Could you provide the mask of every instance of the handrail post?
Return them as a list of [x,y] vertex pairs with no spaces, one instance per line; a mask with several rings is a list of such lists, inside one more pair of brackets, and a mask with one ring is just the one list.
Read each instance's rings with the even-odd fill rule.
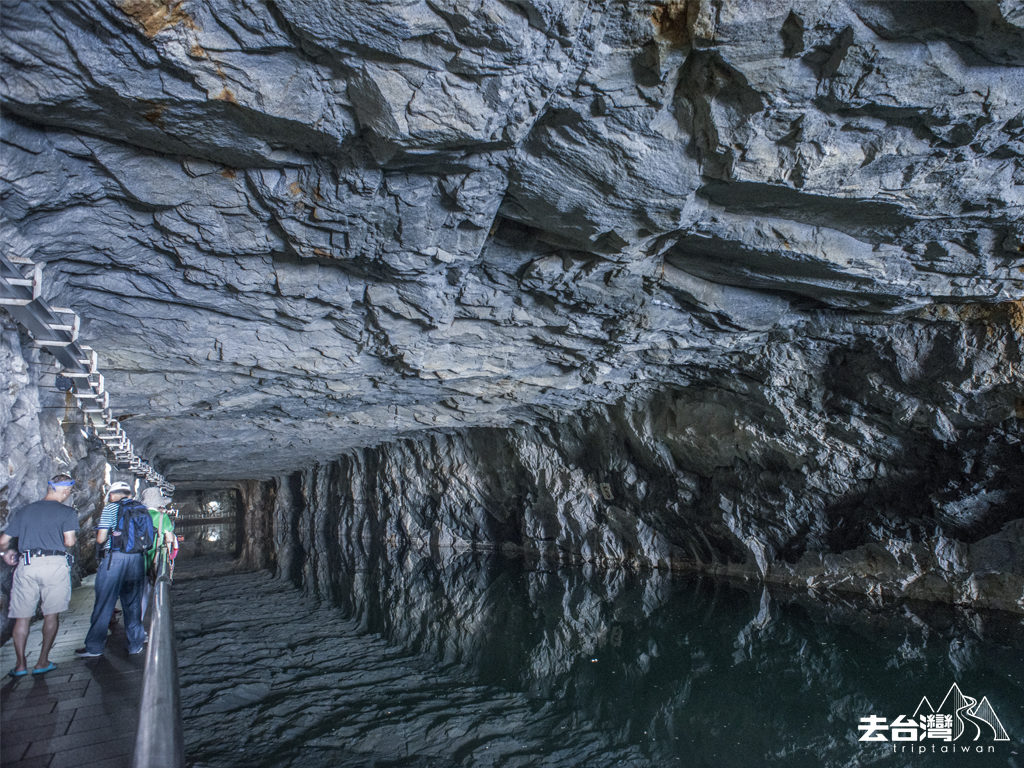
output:
[[183,735],[176,651],[170,601],[170,580],[168,576],[168,555],[166,546],[161,545],[158,555],[158,574],[154,590],[148,647],[146,654],[138,727],[132,763],[133,768],[184,768]]

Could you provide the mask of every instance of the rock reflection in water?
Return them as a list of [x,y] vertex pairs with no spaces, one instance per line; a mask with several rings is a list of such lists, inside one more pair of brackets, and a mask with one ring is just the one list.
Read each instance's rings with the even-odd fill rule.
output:
[[586,721],[618,747],[637,747],[652,765],[830,765],[903,764],[890,745],[858,742],[860,717],[910,715],[925,694],[936,706],[953,682],[988,697],[1012,739],[980,759],[979,765],[1014,765],[1024,727],[1023,620],[1010,614],[978,614],[934,605],[880,609],[853,602],[824,605],[794,594],[660,572],[529,566],[497,556],[469,553],[441,558],[408,553],[393,558],[367,557],[331,584],[338,601],[364,628],[414,652],[471,670],[477,682],[517,691],[565,710],[573,722]]
[[190,558],[210,556],[221,557],[234,554],[237,550],[236,539],[236,525],[232,523],[208,524],[196,521],[183,525],[179,524],[176,528],[182,555]]
[[922,695],[937,704],[952,682],[988,698],[1013,740],[998,746],[996,755],[970,755],[969,766],[1018,766],[1022,717],[1019,617],[977,616],[930,608],[928,615],[904,609],[871,613],[848,604],[825,607],[795,597],[661,573],[600,572],[529,565],[492,555],[466,554],[440,559],[408,554],[388,558],[365,557],[338,570],[316,589],[334,594],[334,607],[259,573],[180,583],[176,595],[188,753],[198,766],[505,766],[520,768],[539,766],[779,766],[851,768],[864,765],[921,766],[936,758],[893,754],[891,746],[858,743],[857,724],[862,716],[912,714]]

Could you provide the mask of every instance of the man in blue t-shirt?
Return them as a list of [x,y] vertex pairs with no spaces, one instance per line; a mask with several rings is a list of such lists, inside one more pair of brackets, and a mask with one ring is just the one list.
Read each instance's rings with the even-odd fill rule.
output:
[[127,553],[111,547],[110,533],[118,524],[119,501],[132,497],[131,487],[127,482],[119,481],[112,484],[108,491],[108,502],[103,509],[97,529],[97,544],[102,547],[105,555],[98,565],[95,583],[95,602],[84,647],[76,650],[76,655],[84,658],[97,657],[103,655],[111,619],[119,598],[124,614],[126,636],[129,655],[141,653],[147,637],[141,618],[141,602],[145,581],[145,566],[143,553]]
[[[18,563],[14,574],[8,615],[15,620],[12,638],[16,655],[16,666],[8,673],[13,678],[28,674],[27,661],[25,653],[30,623],[40,605],[44,616],[42,646],[32,675],[42,675],[56,668],[47,658],[59,628],[59,614],[67,610],[71,597],[70,563],[65,548],[75,545],[78,526],[77,511],[63,503],[71,496],[74,482],[70,475],[62,473],[51,478],[44,500],[31,503],[14,511],[0,540],[0,554],[10,564]],[[18,539],[18,551],[12,550],[11,545],[14,538]]]

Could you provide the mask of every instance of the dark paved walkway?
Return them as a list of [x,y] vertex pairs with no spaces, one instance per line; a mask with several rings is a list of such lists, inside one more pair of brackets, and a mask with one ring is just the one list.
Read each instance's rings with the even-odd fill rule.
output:
[[[92,659],[78,659],[73,651],[83,645],[93,604],[94,589],[90,577],[84,585],[74,590],[69,611],[63,615],[59,632],[50,656],[58,668],[43,676],[29,675],[15,679],[5,676],[16,665],[13,645],[9,641],[0,651],[0,724],[0,764],[6,768],[123,768],[131,763],[145,654],[129,657],[125,648],[123,625],[119,622],[114,634],[109,637],[105,656]],[[35,664],[41,640],[41,622],[33,622],[30,632],[27,649],[29,669]]]

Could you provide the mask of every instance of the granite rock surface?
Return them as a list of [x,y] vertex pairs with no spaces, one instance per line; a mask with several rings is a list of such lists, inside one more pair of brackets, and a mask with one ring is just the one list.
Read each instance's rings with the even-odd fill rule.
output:
[[133,0],[100,3],[2,3],[0,56],[2,238],[9,253],[45,263],[45,295],[83,315],[83,338],[99,350],[115,413],[140,449],[175,483],[271,482],[279,500],[289,496],[290,472],[337,459],[347,477],[380,478],[373,516],[408,538],[549,550],[595,562],[688,563],[802,583],[1020,606],[1020,447],[1024,205],[1024,17],[1013,2],[906,3],[788,0],[555,1]]

